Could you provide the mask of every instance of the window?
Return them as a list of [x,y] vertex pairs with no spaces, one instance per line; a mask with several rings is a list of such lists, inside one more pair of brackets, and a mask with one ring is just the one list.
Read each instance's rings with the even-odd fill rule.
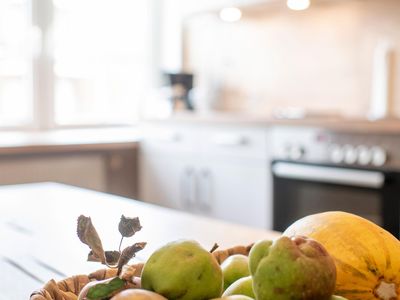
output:
[[152,31],[151,4],[150,0],[0,0],[0,127],[21,126],[43,127],[130,124],[138,120],[139,105],[152,85],[153,67],[151,45],[153,37]]
[[31,63],[30,34],[30,29],[29,4],[27,0],[0,0],[0,126],[26,126],[32,123],[33,119]]

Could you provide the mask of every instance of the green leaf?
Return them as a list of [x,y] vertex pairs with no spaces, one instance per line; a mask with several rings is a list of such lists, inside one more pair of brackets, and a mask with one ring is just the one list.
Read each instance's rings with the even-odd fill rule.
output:
[[114,292],[120,289],[124,286],[125,282],[125,281],[118,277],[116,277],[107,283],[101,283],[97,284],[90,288],[87,294],[87,298],[91,300],[99,300],[108,298]]

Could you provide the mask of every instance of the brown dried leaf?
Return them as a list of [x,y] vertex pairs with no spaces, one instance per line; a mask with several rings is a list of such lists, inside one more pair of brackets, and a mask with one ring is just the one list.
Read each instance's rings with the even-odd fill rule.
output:
[[103,265],[106,262],[105,255],[100,238],[98,235],[96,230],[91,221],[91,218],[82,215],[78,217],[77,232],[79,239],[85,244],[89,246],[92,251],[92,258],[96,261],[100,261]]
[[[108,266],[112,267],[116,267],[120,256],[120,252],[118,251],[105,251],[106,262]],[[101,261],[98,257],[94,255],[93,251],[90,251],[88,254],[87,261],[96,262],[101,262]]]
[[98,258],[98,257],[94,255],[93,251],[91,250],[88,254],[87,261],[96,262],[101,262],[100,258]]
[[146,242],[139,242],[141,243],[136,243],[131,246],[126,247],[122,252],[120,258],[118,262],[118,270],[117,274],[119,275],[121,271],[123,266],[128,263],[130,259],[132,259],[135,255],[135,253],[141,250],[146,246]]
[[132,218],[128,218],[123,215],[122,216],[118,227],[119,231],[123,237],[129,237],[133,236],[136,232],[141,230],[142,226],[141,228],[140,222],[138,217]]
[[118,251],[105,251],[105,255],[107,264],[111,266],[116,266],[118,263],[119,259],[121,255],[122,254]]

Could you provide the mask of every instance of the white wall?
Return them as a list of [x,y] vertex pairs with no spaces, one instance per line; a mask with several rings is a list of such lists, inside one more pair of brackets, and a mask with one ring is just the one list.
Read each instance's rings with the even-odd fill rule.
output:
[[395,102],[394,107],[395,114],[400,115],[400,0],[359,0],[337,1],[313,1],[310,9],[302,12],[289,11],[286,7],[267,6],[261,9],[245,10],[243,19],[237,23],[231,24],[223,23],[216,18],[205,15],[196,17],[187,22],[188,32],[185,67],[197,74],[198,80],[205,82],[204,77],[211,76],[221,83],[221,96],[218,109],[233,111],[247,111],[261,113],[270,113],[275,107],[300,106],[310,110],[325,112],[336,112],[351,116],[365,116],[368,111],[371,94],[373,58],[376,46],[383,40],[387,40],[395,45],[395,55],[392,97]]

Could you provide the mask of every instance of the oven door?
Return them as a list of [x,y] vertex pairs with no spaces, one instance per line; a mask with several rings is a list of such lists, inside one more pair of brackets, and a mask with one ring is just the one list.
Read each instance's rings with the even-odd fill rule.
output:
[[395,199],[399,191],[399,176],[394,173],[387,173],[375,170],[361,169],[280,161],[272,162],[273,184],[273,230],[283,231],[292,223],[298,219],[308,215],[325,211],[345,211],[362,216],[383,227],[398,237],[399,233],[399,199]]

